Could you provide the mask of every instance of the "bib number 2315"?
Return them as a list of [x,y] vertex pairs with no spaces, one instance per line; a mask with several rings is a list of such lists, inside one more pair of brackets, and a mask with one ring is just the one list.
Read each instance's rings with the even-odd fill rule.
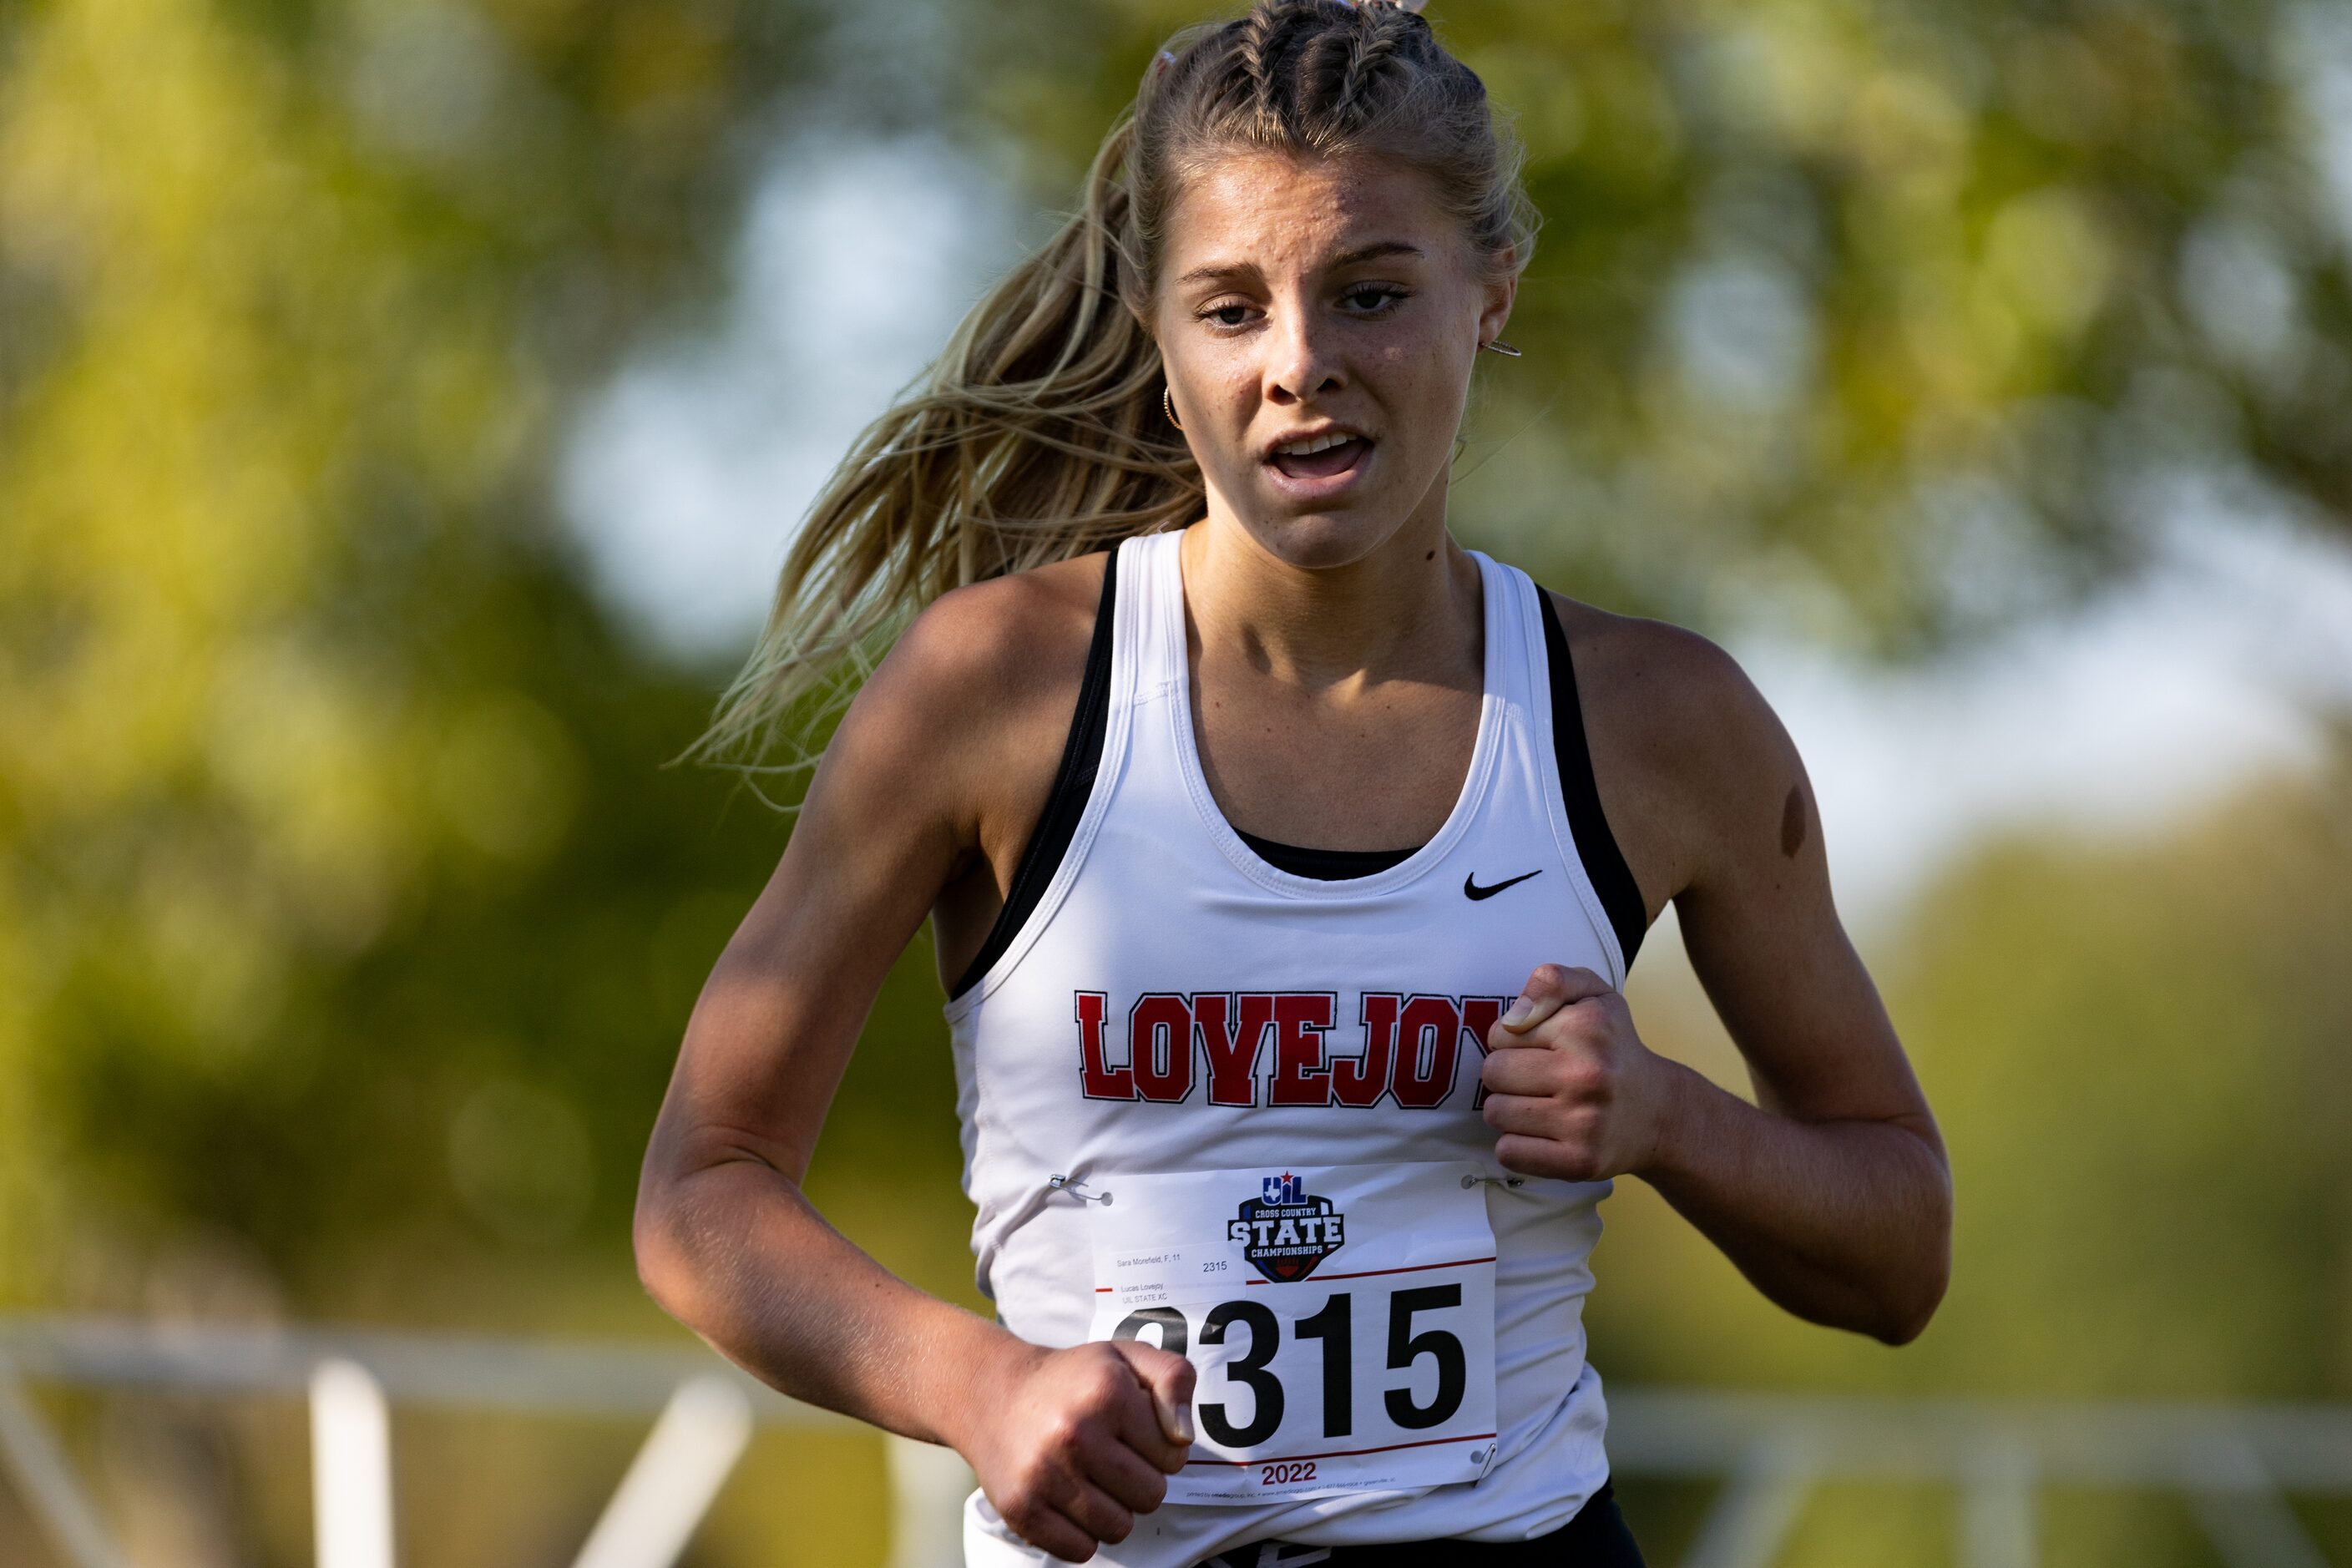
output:
[[1171,1481],[1170,1501],[1234,1504],[1474,1480],[1491,1460],[1495,1435],[1493,1243],[1481,1189],[1466,1165],[1414,1165],[1122,1176],[1113,1209],[1097,1214],[1095,1339],[1139,1339],[1191,1359],[1199,1370],[1194,1408],[1199,1441],[1184,1471]]

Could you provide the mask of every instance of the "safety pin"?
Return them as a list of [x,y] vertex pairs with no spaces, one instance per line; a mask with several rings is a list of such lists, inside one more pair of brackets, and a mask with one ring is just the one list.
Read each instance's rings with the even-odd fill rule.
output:
[[1499,1184],[1515,1189],[1523,1185],[1526,1180],[1523,1176],[1515,1175],[1501,1177],[1465,1174],[1461,1179],[1461,1187],[1466,1191],[1478,1184]]
[[1077,1191],[1087,1184],[1084,1180],[1059,1173],[1050,1175],[1047,1184],[1052,1189],[1065,1191],[1082,1201],[1109,1205],[1113,1202],[1113,1194],[1108,1191],[1094,1194]]

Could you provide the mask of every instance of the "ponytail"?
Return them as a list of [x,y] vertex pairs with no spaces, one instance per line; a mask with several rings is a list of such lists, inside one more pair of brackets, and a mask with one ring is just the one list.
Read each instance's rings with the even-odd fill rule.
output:
[[[970,311],[916,392],[872,424],[829,479],[787,556],[764,630],[750,660],[723,693],[711,725],[684,755],[754,773],[796,768],[812,753],[808,742],[907,617],[952,587],[1074,557],[1125,538],[1182,525],[1201,514],[1206,493],[1195,458],[1160,405],[1164,381],[1158,347],[1146,327],[1165,226],[1186,174],[1232,149],[1276,150],[1320,158],[1369,151],[1422,171],[1475,250],[1498,272],[1525,268],[1538,222],[1519,180],[1520,149],[1493,116],[1480,79],[1438,44],[1423,17],[1391,0],[1259,0],[1244,18],[1185,28],[1158,56],[1087,171],[1079,211]],[[761,763],[782,742],[793,762]]]
[[760,761],[782,741],[804,758],[807,737],[839,703],[908,615],[953,587],[1087,553],[1128,536],[1157,531],[1195,517],[1205,497],[1195,461],[1162,412],[1160,352],[1129,302],[1137,299],[1132,209],[1124,166],[1135,136],[1132,118],[1124,118],[1100,148],[1085,181],[1082,205],[1043,247],[1020,264],[967,314],[916,392],[870,426],[827,481],[786,558],[765,627],[751,658],[723,693],[713,723],[684,756],[755,773],[781,771]]

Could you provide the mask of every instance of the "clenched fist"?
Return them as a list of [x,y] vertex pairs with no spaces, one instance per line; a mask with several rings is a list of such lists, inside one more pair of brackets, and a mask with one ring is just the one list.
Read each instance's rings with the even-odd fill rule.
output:
[[1481,1077],[1485,1121],[1497,1131],[1496,1158],[1507,1169],[1527,1174],[1576,1181],[1596,1181],[1643,1170],[1657,1160],[1678,1068],[1641,1043],[1622,996],[1590,970],[1545,963],[1533,971],[1520,996],[1489,1032]]
[[1123,1341],[1053,1350],[1020,1345],[1004,1371],[980,1386],[959,1447],[1000,1516],[1026,1541],[1066,1561],[1087,1561],[1102,1542],[1119,1542],[1132,1531],[1135,1515],[1154,1510],[1165,1497],[1168,1476],[1182,1469],[1193,1437],[1190,1410],[1195,1371],[1185,1359],[1139,1342]]

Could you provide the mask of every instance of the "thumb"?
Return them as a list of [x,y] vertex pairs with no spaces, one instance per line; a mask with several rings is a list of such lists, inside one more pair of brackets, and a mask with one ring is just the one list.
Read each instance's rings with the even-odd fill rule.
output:
[[1188,1447],[1195,1441],[1191,1409],[1196,1373],[1192,1363],[1182,1357],[1136,1340],[1115,1342],[1151,1400],[1162,1433],[1171,1443]]
[[1502,1028],[1514,1034],[1525,1034],[1561,1008],[1591,996],[1607,994],[1612,989],[1604,978],[1586,968],[1544,963],[1534,969],[1521,993],[1497,1021]]

